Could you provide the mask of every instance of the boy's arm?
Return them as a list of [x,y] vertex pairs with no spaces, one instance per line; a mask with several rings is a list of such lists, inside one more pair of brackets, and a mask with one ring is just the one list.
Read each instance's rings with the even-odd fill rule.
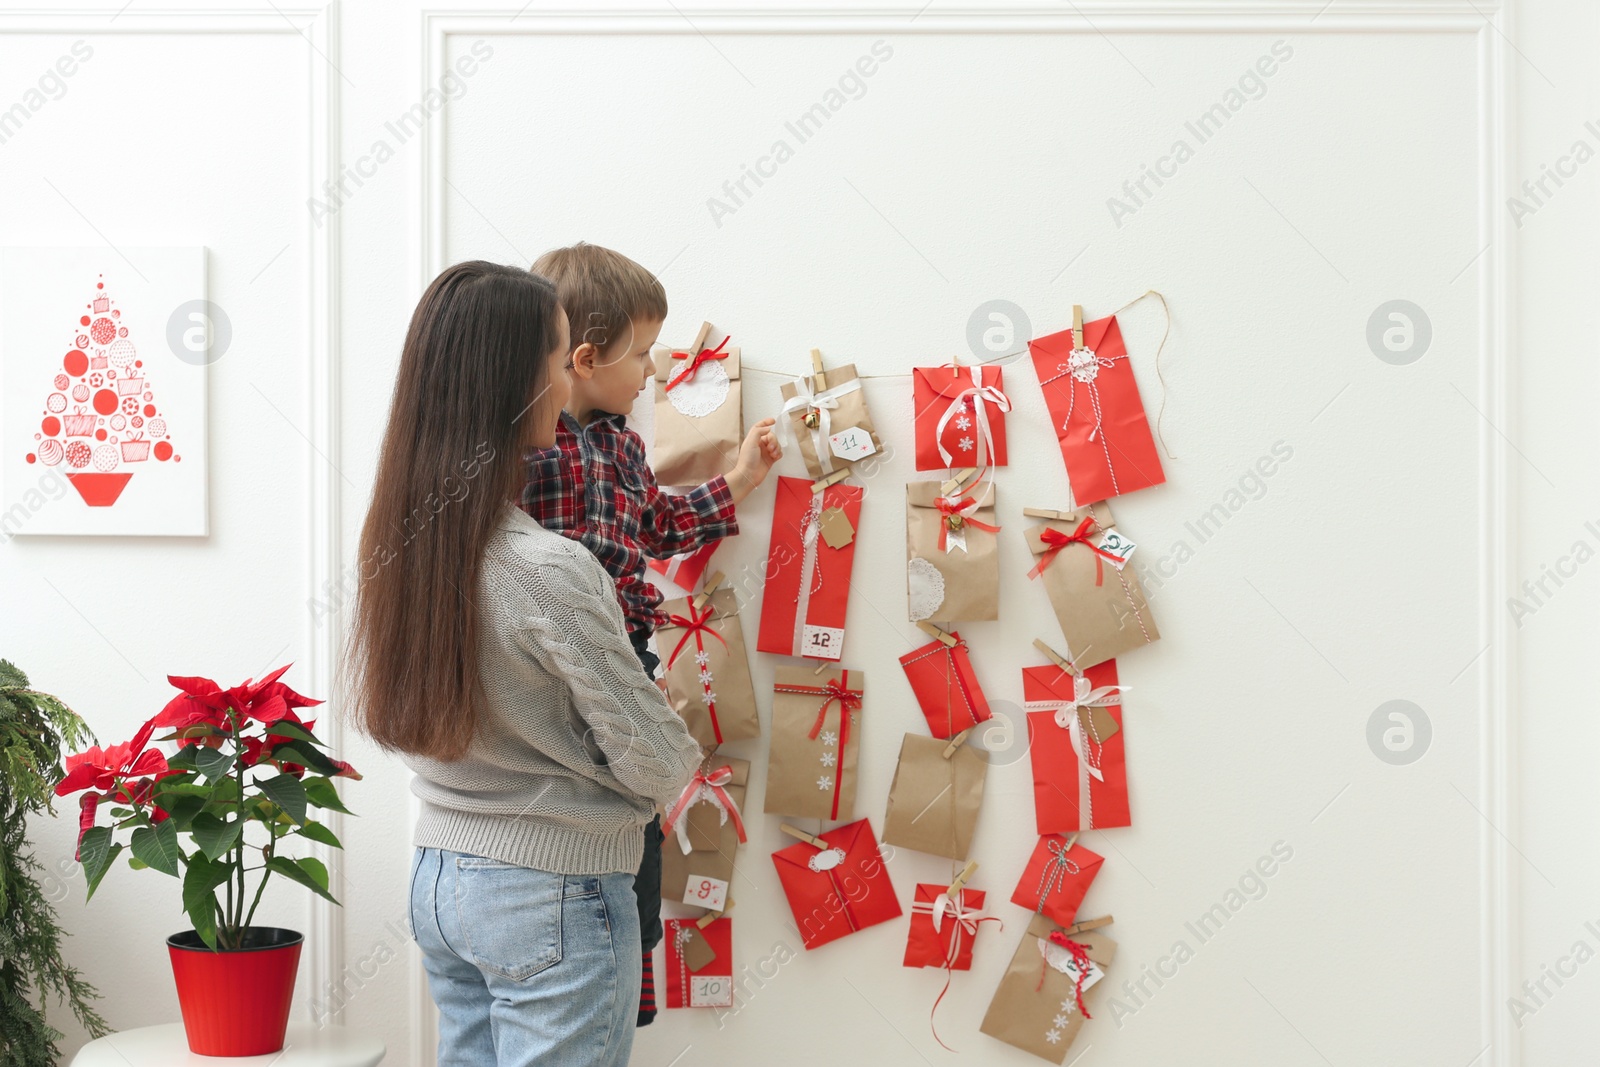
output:
[[738,533],[738,523],[734,507],[763,482],[782,451],[773,431],[775,420],[768,418],[752,426],[743,443],[735,467],[725,476],[718,476],[684,495],[674,496],[663,492],[645,467],[646,497],[642,509],[639,536],[641,547],[652,558],[668,558]]

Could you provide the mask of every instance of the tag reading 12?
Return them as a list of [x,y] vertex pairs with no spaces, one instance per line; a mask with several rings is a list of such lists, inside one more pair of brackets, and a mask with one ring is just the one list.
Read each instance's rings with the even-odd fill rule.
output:
[[1135,543],[1124,537],[1115,530],[1108,530],[1103,536],[1097,547],[1102,551],[1116,557],[1113,562],[1117,569],[1121,570],[1136,547]]
[[804,657],[837,661],[841,659],[844,629],[808,625],[804,628],[801,648],[797,654]]
[[830,448],[834,455],[847,462],[852,462],[873,454],[877,450],[870,434],[858,427],[852,427],[831,435],[829,439]]
[[685,891],[683,902],[690,905],[705,908],[711,911],[722,911],[725,905],[728,883],[719,879],[708,877],[691,877]]

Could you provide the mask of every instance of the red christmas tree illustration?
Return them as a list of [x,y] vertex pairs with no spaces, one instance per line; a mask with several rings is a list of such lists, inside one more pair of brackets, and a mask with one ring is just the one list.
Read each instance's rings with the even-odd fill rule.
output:
[[72,331],[72,340],[45,400],[35,451],[26,455],[27,462],[66,467],[66,476],[89,507],[113,506],[136,471],[153,457],[157,461],[180,461],[170,440],[167,422],[157,404],[127,326],[120,324],[121,312],[105,292],[103,280]]

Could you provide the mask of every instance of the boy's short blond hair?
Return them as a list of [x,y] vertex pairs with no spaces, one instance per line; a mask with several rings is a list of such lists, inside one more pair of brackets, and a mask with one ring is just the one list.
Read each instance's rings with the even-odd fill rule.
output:
[[664,287],[650,271],[621,253],[581,241],[575,245],[546,252],[535,261],[530,271],[555,283],[559,301],[569,317],[572,349],[586,342],[595,344],[603,354],[613,345],[628,338],[637,323],[665,321],[669,309]]

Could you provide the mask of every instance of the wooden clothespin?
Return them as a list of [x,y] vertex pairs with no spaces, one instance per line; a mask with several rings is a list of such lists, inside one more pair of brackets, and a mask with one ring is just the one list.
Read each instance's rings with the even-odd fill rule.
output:
[[1066,841],[1065,849],[1069,851],[1075,846],[1079,838],[1080,834],[1079,832],[1073,832],[1067,836]]
[[1083,348],[1083,310],[1081,305],[1073,304],[1073,323],[1072,328],[1074,348]]
[[970,727],[961,731],[949,740],[942,753],[942,757],[947,760],[951,758],[958,749],[964,744],[974,728]]
[[703,930],[713,922],[725,916],[734,907],[734,901],[730,894],[725,896],[724,906],[721,910],[708,913],[697,920],[695,924],[698,929]]
[[826,389],[826,380],[820,349],[812,348],[810,352],[813,370],[814,386],[815,391],[819,393]]
[[1106,915],[1101,917],[1078,922],[1064,929],[1063,933],[1067,935],[1094,930],[1109,925],[1114,921],[1112,915]]
[[851,472],[850,468],[846,466],[840,466],[827,475],[812,482],[811,489],[814,495],[822,493],[827,488],[847,478]]
[[968,479],[979,472],[979,467],[968,467],[957,471],[952,478],[941,485],[941,495],[948,497],[962,488]]
[[962,889],[967,880],[971,877],[978,867],[977,861],[969,861],[948,887],[947,894],[952,900],[959,902]]
[[708,321],[704,321],[698,332],[692,345],[688,351],[691,356],[701,351],[707,341],[713,325]]
[[822,839],[783,822],[780,826],[781,831],[800,840],[808,843],[819,849],[825,850],[831,847],[827,842]]
[[1023,516],[1028,517],[1059,521],[1070,521],[1073,513],[1047,509],[1023,508]]
[[1069,661],[1060,655],[1052,648],[1041,640],[1036,638],[1033,642],[1034,647],[1040,651],[1056,665],[1068,674],[1077,675],[1080,671]]
[[921,630],[947,647],[953,647],[959,643],[953,635],[934,624],[925,620],[919,620],[916,624]]
[[814,675],[819,675],[833,666],[833,662],[825,660],[820,662],[814,671]]
[[702,591],[694,598],[693,607],[696,612],[704,610],[705,604],[725,578],[723,572],[718,571],[705,580],[702,586]]

